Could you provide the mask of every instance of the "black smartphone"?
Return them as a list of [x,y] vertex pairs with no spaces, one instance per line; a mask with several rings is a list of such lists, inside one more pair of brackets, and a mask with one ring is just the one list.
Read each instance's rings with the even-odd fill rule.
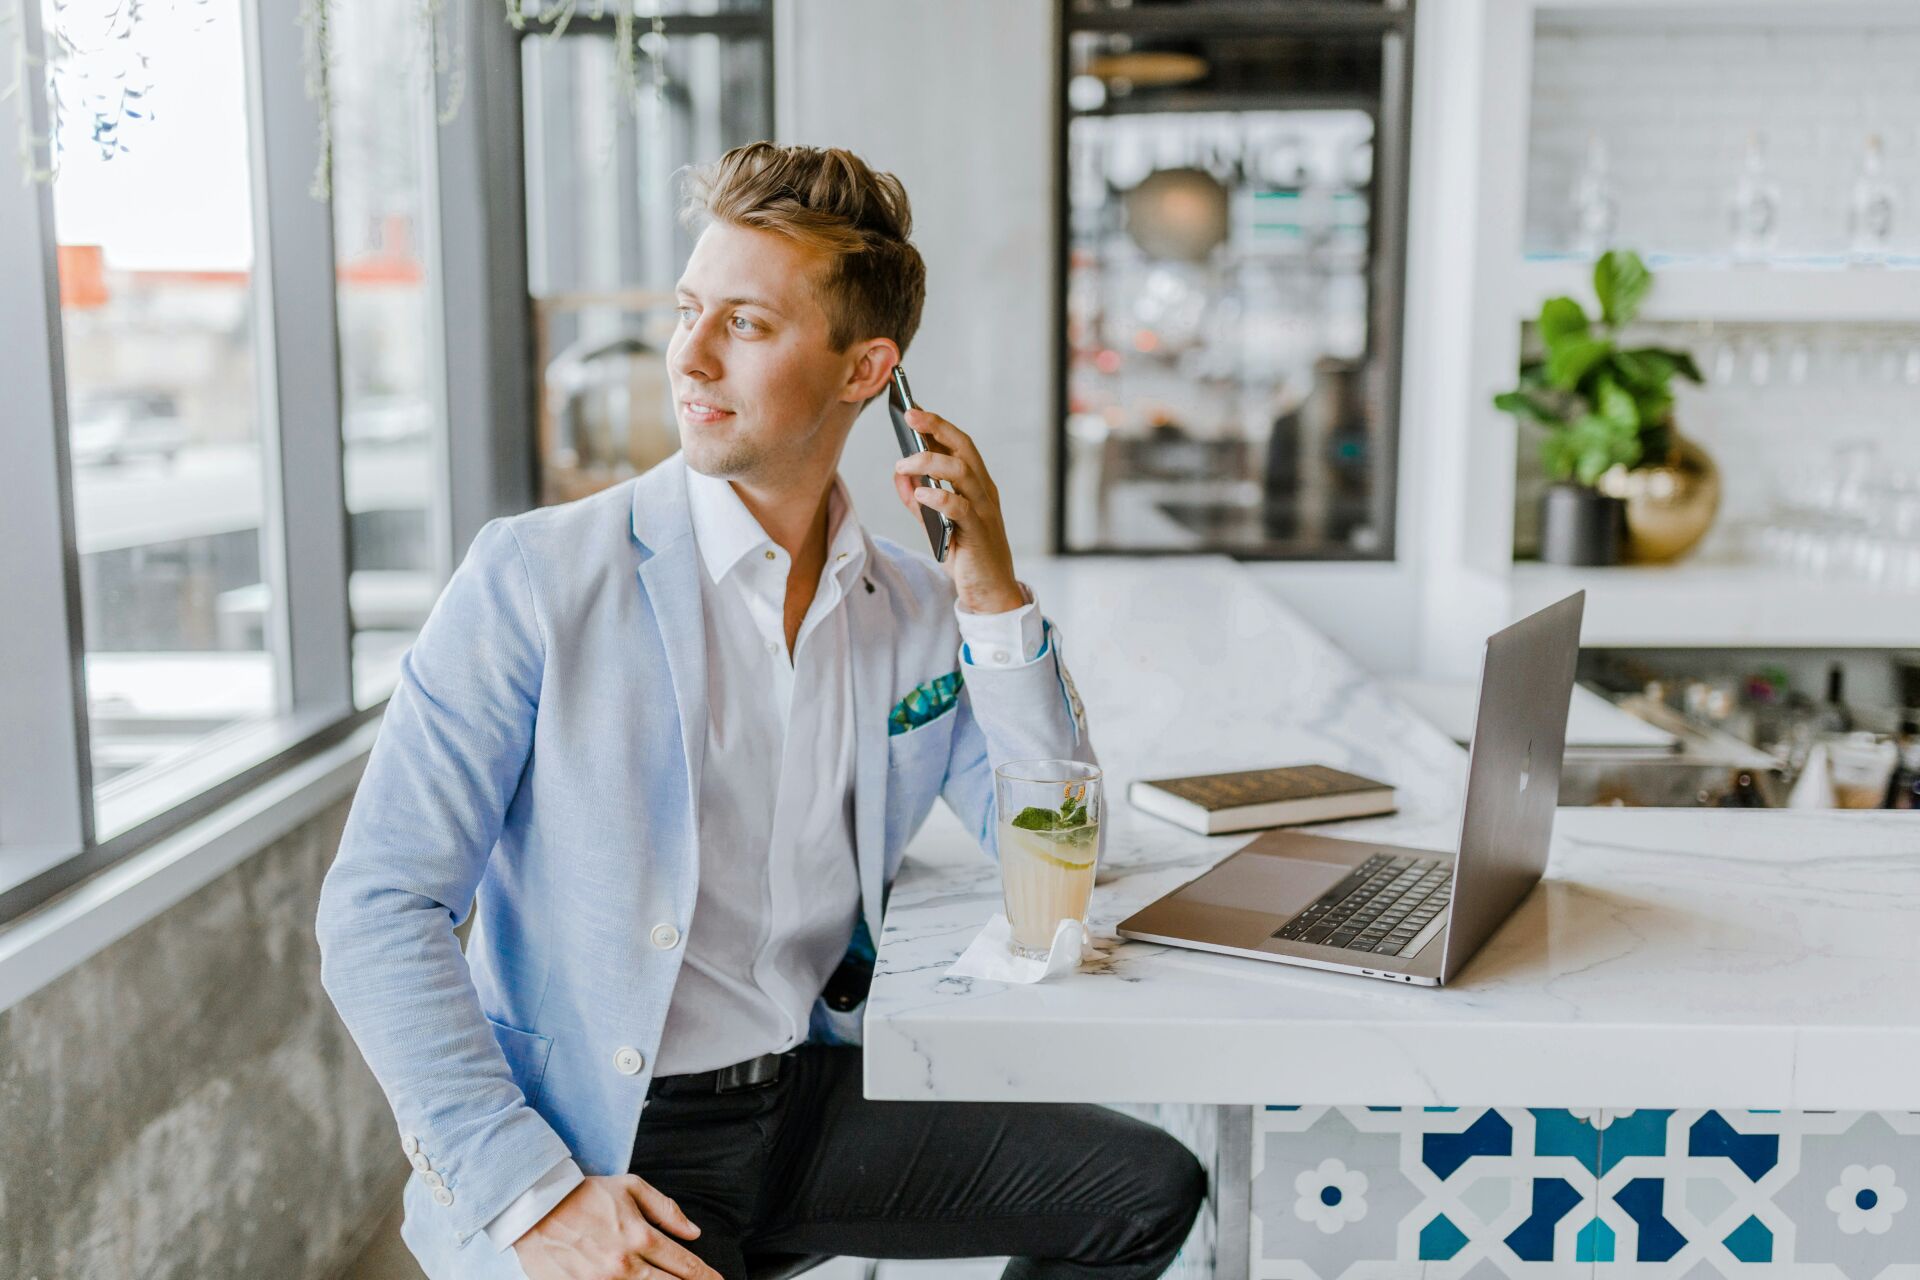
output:
[[[927,450],[926,438],[910,427],[906,417],[907,411],[916,408],[903,367],[896,365],[891,376],[888,399],[890,413],[902,458]],[[922,506],[921,513],[935,559],[944,562],[955,526],[946,516],[930,507]],[[952,493],[952,485],[946,481],[922,475],[919,479],[921,485],[931,485]]]

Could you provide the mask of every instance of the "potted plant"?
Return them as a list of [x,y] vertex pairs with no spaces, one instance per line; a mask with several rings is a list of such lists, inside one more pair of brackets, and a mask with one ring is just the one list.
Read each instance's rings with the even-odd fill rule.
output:
[[[1583,565],[1614,564],[1630,551],[1635,559],[1672,558],[1699,538],[1717,505],[1717,478],[1698,446],[1681,443],[1673,426],[1671,384],[1675,375],[1700,383],[1700,373],[1688,352],[1658,347],[1622,347],[1618,332],[1636,316],[1653,277],[1635,253],[1616,249],[1603,254],[1594,265],[1593,282],[1600,312],[1597,325],[1577,300],[1562,295],[1543,302],[1536,327],[1544,354],[1521,364],[1519,387],[1494,397],[1495,407],[1546,431],[1539,454],[1551,485],[1543,497],[1541,558],[1553,563]],[[1686,485],[1689,517],[1695,516],[1702,497],[1709,499],[1704,520],[1679,546],[1651,504],[1673,499],[1674,484],[1646,485],[1632,477],[1637,468],[1684,471],[1698,482],[1700,463],[1705,463],[1705,481]],[[1647,508],[1645,540],[1636,536],[1635,499]]]

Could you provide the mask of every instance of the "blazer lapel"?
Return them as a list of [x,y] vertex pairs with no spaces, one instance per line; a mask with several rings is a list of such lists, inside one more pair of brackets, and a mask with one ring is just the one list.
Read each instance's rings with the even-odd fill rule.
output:
[[675,695],[686,770],[686,830],[690,863],[697,876],[699,843],[699,801],[708,715],[704,608],[698,575],[701,569],[691,525],[683,456],[677,453],[635,481],[632,523],[644,557],[637,571],[646,605],[660,634]]
[[867,565],[852,590],[849,622],[856,745],[855,814],[855,842],[863,906],[870,937],[878,944],[885,893],[885,812],[888,771],[888,714],[894,682],[894,618],[885,585],[876,579],[877,550],[867,537]]

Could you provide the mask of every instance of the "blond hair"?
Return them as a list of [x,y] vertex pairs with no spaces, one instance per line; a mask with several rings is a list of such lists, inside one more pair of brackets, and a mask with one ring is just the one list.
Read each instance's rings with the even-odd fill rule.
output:
[[862,338],[887,337],[904,353],[919,324],[925,293],[925,264],[910,240],[911,210],[903,184],[892,173],[876,172],[850,150],[780,145],[762,141],[736,147],[712,164],[690,173],[682,221],[694,231],[709,221],[770,231],[832,255],[832,264],[816,284],[829,324],[829,345],[838,353]]

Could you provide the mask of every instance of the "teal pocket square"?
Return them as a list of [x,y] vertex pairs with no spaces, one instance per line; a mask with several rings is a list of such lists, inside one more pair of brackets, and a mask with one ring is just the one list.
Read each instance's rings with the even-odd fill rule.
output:
[[928,723],[949,709],[956,700],[963,683],[961,673],[957,670],[922,683],[900,700],[889,712],[889,736],[896,735]]

